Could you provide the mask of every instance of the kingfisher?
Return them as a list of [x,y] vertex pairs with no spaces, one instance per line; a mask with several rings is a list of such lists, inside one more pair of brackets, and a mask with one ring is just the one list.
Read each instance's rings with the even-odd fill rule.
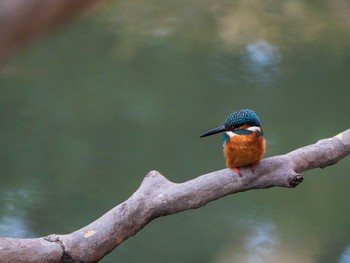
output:
[[223,150],[226,161],[226,166],[236,171],[239,176],[242,176],[239,167],[250,165],[253,173],[254,173],[255,167],[260,161],[265,152],[266,146],[266,141],[263,136],[263,131],[259,117],[255,113],[255,112],[249,109],[243,109],[233,113],[228,116],[223,125],[209,131],[200,136],[200,138],[224,132],[223,139]]

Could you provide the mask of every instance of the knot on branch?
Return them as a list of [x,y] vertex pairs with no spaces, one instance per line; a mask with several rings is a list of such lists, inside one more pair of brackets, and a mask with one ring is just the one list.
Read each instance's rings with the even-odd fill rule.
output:
[[155,170],[152,170],[145,176],[141,184],[141,187],[145,187],[145,185],[147,185],[154,184],[159,186],[166,183],[171,182],[166,178],[159,172]]
[[296,176],[290,179],[289,182],[291,188],[293,188],[297,186],[302,182],[303,182],[304,178],[304,177],[300,175],[296,175]]
[[53,242],[57,244],[61,247],[62,251],[62,255],[60,261],[60,262],[73,263],[75,262],[71,256],[67,251],[63,243],[60,239],[59,235],[54,234],[44,237],[45,240],[49,242]]

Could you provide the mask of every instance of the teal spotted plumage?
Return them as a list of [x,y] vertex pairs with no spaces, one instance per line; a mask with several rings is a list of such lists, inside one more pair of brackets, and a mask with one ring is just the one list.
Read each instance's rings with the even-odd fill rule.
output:
[[260,127],[261,123],[259,118],[255,113],[255,112],[249,109],[244,109],[230,114],[224,123],[224,125],[227,129],[231,130],[235,128],[237,128],[243,125],[256,126]]

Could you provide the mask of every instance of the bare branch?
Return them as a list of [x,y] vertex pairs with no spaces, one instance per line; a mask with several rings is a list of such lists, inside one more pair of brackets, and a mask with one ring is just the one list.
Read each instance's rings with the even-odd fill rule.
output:
[[0,251],[2,259],[15,259],[16,262],[24,259],[28,262],[36,262],[39,257],[41,262],[96,262],[102,258],[125,240],[134,235],[147,224],[156,218],[203,206],[209,202],[223,197],[227,195],[254,189],[263,189],[277,186],[292,188],[302,182],[303,178],[299,173],[313,168],[329,166],[336,163],[341,159],[350,154],[350,129],[332,138],[321,140],[315,144],[304,147],[283,155],[264,159],[256,168],[254,173],[248,168],[241,168],[243,176],[239,177],[233,170],[225,169],[206,174],[184,183],[174,183],[168,180],[157,171],[152,171],[146,175],[138,190],[127,200],[114,208],[92,223],[70,234],[64,235],[51,235],[47,237],[34,239],[22,239],[0,238]]
[[299,172],[307,171],[307,170],[320,167],[321,168],[335,164],[340,160],[346,156],[350,154],[350,134],[349,130],[347,130],[331,138],[325,139],[319,141],[315,144],[304,147],[291,152],[287,156],[292,166],[294,171]]

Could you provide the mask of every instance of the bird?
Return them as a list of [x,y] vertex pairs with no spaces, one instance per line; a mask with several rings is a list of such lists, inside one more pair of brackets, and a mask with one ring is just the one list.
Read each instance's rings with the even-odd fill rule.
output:
[[250,165],[253,174],[255,170],[255,166],[261,161],[266,149],[266,141],[263,136],[263,132],[260,120],[253,110],[247,109],[243,109],[233,113],[228,116],[223,125],[209,131],[201,135],[200,138],[224,132],[223,139],[223,150],[226,161],[226,166],[236,171],[237,174],[242,177],[239,167],[248,166]]

